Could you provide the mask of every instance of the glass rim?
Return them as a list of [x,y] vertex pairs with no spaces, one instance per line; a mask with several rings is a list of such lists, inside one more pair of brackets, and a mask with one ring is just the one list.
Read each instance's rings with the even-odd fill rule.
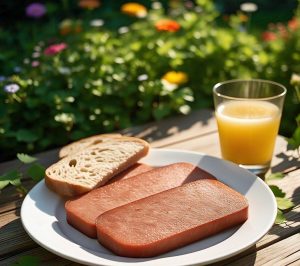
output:
[[[286,95],[287,90],[285,86],[281,84],[270,80],[258,79],[230,79],[232,80],[228,80],[221,82],[219,82],[213,86],[213,93],[218,96],[226,99],[239,100],[250,100],[248,99],[257,100],[270,100],[282,97]],[[282,92],[274,96],[257,98],[249,98],[235,97],[226,95],[219,92],[217,92],[217,89],[221,87],[223,85],[231,83],[237,83],[240,82],[260,82],[267,83],[273,85],[274,85],[282,89]]]

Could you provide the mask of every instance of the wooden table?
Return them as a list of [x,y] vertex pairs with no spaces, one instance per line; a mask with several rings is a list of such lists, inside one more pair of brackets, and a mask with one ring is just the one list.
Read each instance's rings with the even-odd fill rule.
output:
[[[276,145],[275,155],[272,162],[272,172],[282,171],[288,174],[283,179],[275,182],[286,194],[294,202],[295,207],[286,213],[287,222],[281,225],[274,225],[268,234],[261,239],[258,243],[244,252],[236,256],[214,264],[217,265],[300,265],[300,162],[297,158],[295,152],[287,151],[286,146],[286,142],[283,137],[278,137]],[[212,110],[199,110],[187,116],[180,116],[138,127],[126,130],[123,133],[140,137],[150,141],[152,147],[170,148],[197,151],[215,156],[220,157],[217,130],[215,121]],[[23,199],[15,191],[13,187],[6,187],[0,195],[0,265],[10,265],[24,256],[36,256],[40,261],[40,265],[80,265],[59,257],[47,251],[31,240],[24,230],[21,223],[20,216],[20,209]],[[37,155],[43,165],[47,166],[56,161],[58,157],[58,149],[54,149]],[[11,161],[0,164],[0,175],[10,169],[14,169],[20,165],[17,161]],[[32,188],[34,184],[30,179],[23,182],[27,188]]]

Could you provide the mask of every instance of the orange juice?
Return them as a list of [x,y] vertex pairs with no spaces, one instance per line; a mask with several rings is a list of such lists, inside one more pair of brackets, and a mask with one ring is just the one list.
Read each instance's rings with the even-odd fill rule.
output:
[[223,158],[239,164],[248,165],[266,165],[271,161],[276,137],[280,122],[280,111],[278,107],[270,102],[251,100],[244,101],[230,101],[219,105],[216,111],[216,115],[218,126],[221,149]]

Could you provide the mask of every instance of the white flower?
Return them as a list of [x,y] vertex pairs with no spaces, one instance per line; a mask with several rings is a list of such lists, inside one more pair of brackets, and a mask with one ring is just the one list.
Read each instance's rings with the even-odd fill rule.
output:
[[100,27],[104,25],[104,21],[101,19],[95,19],[90,22],[90,26],[95,27]]
[[171,92],[178,88],[178,85],[174,83],[171,83],[164,79],[161,79],[161,81],[166,91]]
[[129,30],[129,28],[125,26],[121,27],[118,29],[118,31],[121,35],[122,34],[127,33]]
[[258,8],[256,4],[251,2],[246,2],[242,4],[241,3],[240,8],[241,10],[247,13],[251,13],[257,11]]
[[153,2],[152,5],[152,9],[161,9],[162,8],[162,4],[159,2]]
[[300,75],[293,73],[291,79],[290,83],[292,84],[290,85],[299,86],[300,84]]
[[33,58],[39,58],[41,54],[39,53],[41,52],[34,52],[32,55]]
[[4,87],[4,91],[8,93],[13,94],[17,92],[20,88],[20,86],[18,84],[14,83],[10,84],[9,84],[5,86]]
[[141,74],[143,75],[139,75],[137,79],[139,80],[137,81],[144,81],[148,79],[148,75],[146,74]]

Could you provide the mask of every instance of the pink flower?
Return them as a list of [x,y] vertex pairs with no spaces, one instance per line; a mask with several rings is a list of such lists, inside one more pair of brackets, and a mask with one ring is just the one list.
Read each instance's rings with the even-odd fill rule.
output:
[[38,67],[40,64],[40,62],[38,61],[32,61],[31,66],[34,67]]
[[42,4],[40,3],[32,3],[26,7],[26,14],[28,17],[39,18],[45,15],[46,11],[46,7]]
[[60,44],[53,44],[49,46],[44,50],[44,54],[47,55],[54,55],[59,53],[65,49],[67,48],[67,44],[63,43],[58,43]]

